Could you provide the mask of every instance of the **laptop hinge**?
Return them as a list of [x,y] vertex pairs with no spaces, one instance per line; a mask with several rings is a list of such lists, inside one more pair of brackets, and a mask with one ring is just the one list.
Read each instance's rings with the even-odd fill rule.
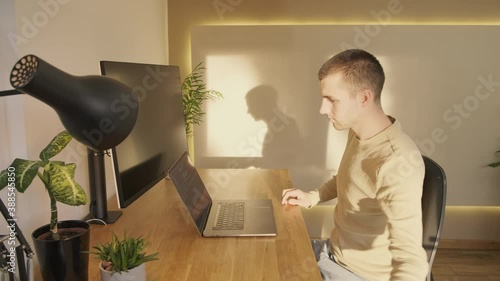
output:
[[201,225],[199,230],[201,234],[203,234],[203,230],[204,231],[208,221],[208,217],[211,211],[212,207],[212,200],[210,200],[208,208],[209,211],[207,212],[205,212],[202,225]]

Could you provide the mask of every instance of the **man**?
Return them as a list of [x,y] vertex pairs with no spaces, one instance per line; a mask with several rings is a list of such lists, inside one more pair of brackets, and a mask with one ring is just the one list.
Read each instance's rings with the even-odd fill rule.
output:
[[422,246],[422,229],[421,200],[424,171],[424,164],[419,151],[415,144],[401,129],[399,122],[385,114],[381,106],[381,94],[385,78],[382,66],[376,58],[368,52],[356,49],[343,51],[325,62],[319,71],[322,101],[320,113],[325,114],[337,130],[349,130],[348,141],[338,170],[338,174],[317,190],[307,193],[297,189],[283,190],[282,203],[310,208],[318,203],[337,198],[338,202],[334,209],[334,229],[322,253],[317,253],[318,265],[325,280],[382,280],[424,281],[429,271],[426,254]]

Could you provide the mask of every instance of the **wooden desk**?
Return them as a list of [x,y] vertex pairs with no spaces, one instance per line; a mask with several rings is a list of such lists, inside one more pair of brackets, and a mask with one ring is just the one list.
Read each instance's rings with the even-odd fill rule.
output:
[[[223,281],[230,280],[321,280],[300,208],[295,206],[281,205],[281,190],[293,187],[287,170],[238,170],[212,169],[199,171],[213,198],[221,199],[262,198],[272,199],[277,227],[277,237],[202,238],[197,231],[170,180],[163,180],[126,209],[116,223],[107,226],[91,225],[91,247],[98,241],[109,241],[112,231],[122,237],[124,229],[132,235],[144,235],[149,242],[148,253],[158,250],[160,260],[147,263],[147,280],[219,280]],[[91,257],[89,267],[89,280],[99,280],[98,261]]]

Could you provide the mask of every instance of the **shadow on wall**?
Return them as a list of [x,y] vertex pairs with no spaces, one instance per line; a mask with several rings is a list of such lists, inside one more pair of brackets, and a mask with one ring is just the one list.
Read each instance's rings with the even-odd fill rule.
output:
[[262,142],[262,158],[252,159],[251,166],[263,168],[289,168],[297,165],[300,158],[300,148],[302,140],[296,120],[282,110],[278,108],[277,101],[277,92],[273,87],[266,85],[260,85],[250,90],[246,95],[246,102],[248,109],[248,114],[256,121],[263,121],[267,127],[267,131]]
[[[253,168],[276,169],[288,169],[294,186],[306,190],[311,190],[318,187],[331,177],[331,172],[324,172],[324,166],[326,151],[327,131],[328,122],[321,122],[323,118],[318,112],[317,103],[310,92],[299,87],[294,87],[291,92],[279,91],[273,86],[267,83],[254,86],[240,96],[246,106],[246,112],[242,111],[240,115],[229,117],[238,120],[249,118],[252,122],[261,123],[261,129],[257,131],[243,131],[243,139],[236,148],[235,156],[198,157],[195,164],[199,168],[209,168],[238,169]],[[232,130],[227,130],[228,135],[235,134]],[[317,126],[306,126],[311,123]]]

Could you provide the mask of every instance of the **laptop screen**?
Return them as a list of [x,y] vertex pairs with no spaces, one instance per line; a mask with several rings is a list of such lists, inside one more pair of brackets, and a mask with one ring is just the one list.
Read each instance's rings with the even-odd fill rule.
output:
[[193,165],[186,151],[174,164],[169,171],[170,178],[173,183],[190,214],[200,232],[203,233],[206,221],[208,216],[212,201],[210,196],[196,169]]

